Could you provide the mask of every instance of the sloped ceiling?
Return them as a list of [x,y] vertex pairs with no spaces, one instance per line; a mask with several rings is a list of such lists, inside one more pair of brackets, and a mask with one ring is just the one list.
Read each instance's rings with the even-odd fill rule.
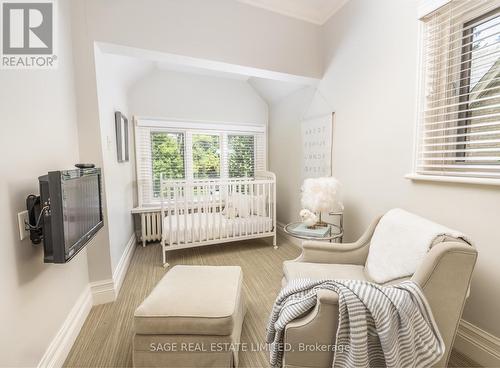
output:
[[345,4],[349,0],[237,0],[240,2],[291,17],[299,19],[312,23],[320,25],[324,24],[327,20]]
[[176,61],[148,59],[112,52],[105,49],[101,51],[99,59],[106,68],[106,75],[108,80],[115,81],[126,88],[128,88],[137,81],[155,69],[208,76],[217,78],[238,80],[248,83],[257,94],[270,106],[296,91],[307,86],[315,85],[320,81],[309,78],[303,78],[299,76],[287,75],[275,75],[275,73],[269,73],[251,69],[247,72],[242,71],[240,72],[212,69],[204,67],[191,65]]
[[252,77],[247,81],[252,87],[267,103],[270,106],[277,103],[285,97],[291,94],[296,91],[305,87],[305,85],[287,82],[273,80],[261,78]]

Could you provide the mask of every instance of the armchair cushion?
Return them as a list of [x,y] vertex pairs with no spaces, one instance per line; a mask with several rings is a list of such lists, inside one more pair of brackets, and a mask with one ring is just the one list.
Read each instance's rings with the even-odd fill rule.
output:
[[364,266],[345,264],[330,264],[314,263],[290,261],[285,261],[283,265],[285,277],[287,281],[300,278],[308,278],[316,280],[327,279],[333,280],[334,279],[340,279],[363,280],[369,281],[366,276],[364,270]]

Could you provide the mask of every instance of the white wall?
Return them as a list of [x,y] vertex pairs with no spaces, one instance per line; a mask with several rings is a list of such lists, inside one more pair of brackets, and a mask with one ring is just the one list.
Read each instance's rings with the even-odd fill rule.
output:
[[301,208],[299,197],[302,172],[301,168],[302,158],[302,150],[300,124],[301,119],[307,112],[308,107],[314,95],[314,88],[304,88],[286,97],[270,107],[269,118],[269,160],[270,170],[276,174],[277,180],[277,221],[282,225],[299,220],[298,214]]
[[0,288],[1,292],[0,313],[0,366],[24,367],[37,365],[79,296],[87,289],[88,281],[86,249],[82,251],[66,265],[43,264],[43,246],[33,247],[28,239],[19,241],[16,213],[25,209],[25,198],[29,193],[39,194],[37,177],[53,170],[72,168],[79,158],[73,73],[69,20],[69,2],[61,1],[56,14],[59,30],[56,34],[59,46],[59,67],[55,70],[0,70],[0,109],[2,116],[0,127],[0,225]]
[[90,40],[113,43],[122,45],[247,66],[314,77],[320,76],[322,71],[319,37],[320,28],[315,25],[240,3],[234,0],[141,0],[84,0],[84,6],[82,10],[85,14]]
[[[127,93],[130,84],[143,73],[145,68],[144,63],[132,58],[105,54],[96,49],[96,72],[98,96],[101,139],[103,159],[104,187],[106,194],[106,210],[111,263],[113,274],[134,231],[131,210],[137,202],[136,189],[135,160],[133,126],[132,114],[128,106]],[[129,161],[120,163],[117,160],[116,133],[114,112],[121,111],[129,120]]]
[[[470,298],[465,306],[464,319],[500,337],[500,321],[497,317],[500,306],[500,271],[498,265],[498,247],[500,234],[496,229],[500,221],[500,187],[436,183],[414,183],[403,177],[411,171],[412,163],[416,97],[417,40],[416,1],[384,0],[352,0],[323,26],[323,43],[325,50],[325,74],[319,88],[335,112],[333,167],[334,175],[344,184],[345,204],[345,241],[356,239],[375,216],[395,207],[401,207],[464,232],[474,239],[479,252],[479,259],[473,278]],[[288,194],[279,201],[299,202],[295,172],[289,175],[282,165],[291,165],[293,161],[283,161],[283,157],[271,155],[271,169],[281,173],[277,178]],[[271,109],[271,132],[276,124],[295,131],[300,129],[297,118],[288,116],[287,110],[281,104],[287,104],[291,108],[299,103],[290,99]],[[287,146],[300,146],[298,133],[287,133]],[[279,221],[286,221],[297,214],[279,212]],[[272,134],[271,146],[282,144],[280,135]]]
[[182,120],[198,120],[212,122],[245,123],[268,123],[268,106],[249,84],[243,80],[223,78],[156,69],[136,82],[129,91],[129,106],[134,115],[139,116],[166,118],[172,118]]

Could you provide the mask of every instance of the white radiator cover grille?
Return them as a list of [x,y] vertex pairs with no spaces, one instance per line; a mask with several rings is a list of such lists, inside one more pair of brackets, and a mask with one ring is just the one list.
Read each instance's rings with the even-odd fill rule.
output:
[[141,230],[140,241],[144,242],[159,241],[161,240],[162,230],[161,211],[157,210],[159,211],[141,213]]

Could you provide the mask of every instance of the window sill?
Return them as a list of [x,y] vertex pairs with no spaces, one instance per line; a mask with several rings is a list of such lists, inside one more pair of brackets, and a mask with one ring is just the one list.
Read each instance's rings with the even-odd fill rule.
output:
[[413,181],[427,181],[436,182],[455,183],[464,184],[485,185],[500,186],[500,179],[488,178],[479,178],[457,177],[448,176],[430,175],[425,175],[413,173],[405,175],[405,178],[409,179]]

